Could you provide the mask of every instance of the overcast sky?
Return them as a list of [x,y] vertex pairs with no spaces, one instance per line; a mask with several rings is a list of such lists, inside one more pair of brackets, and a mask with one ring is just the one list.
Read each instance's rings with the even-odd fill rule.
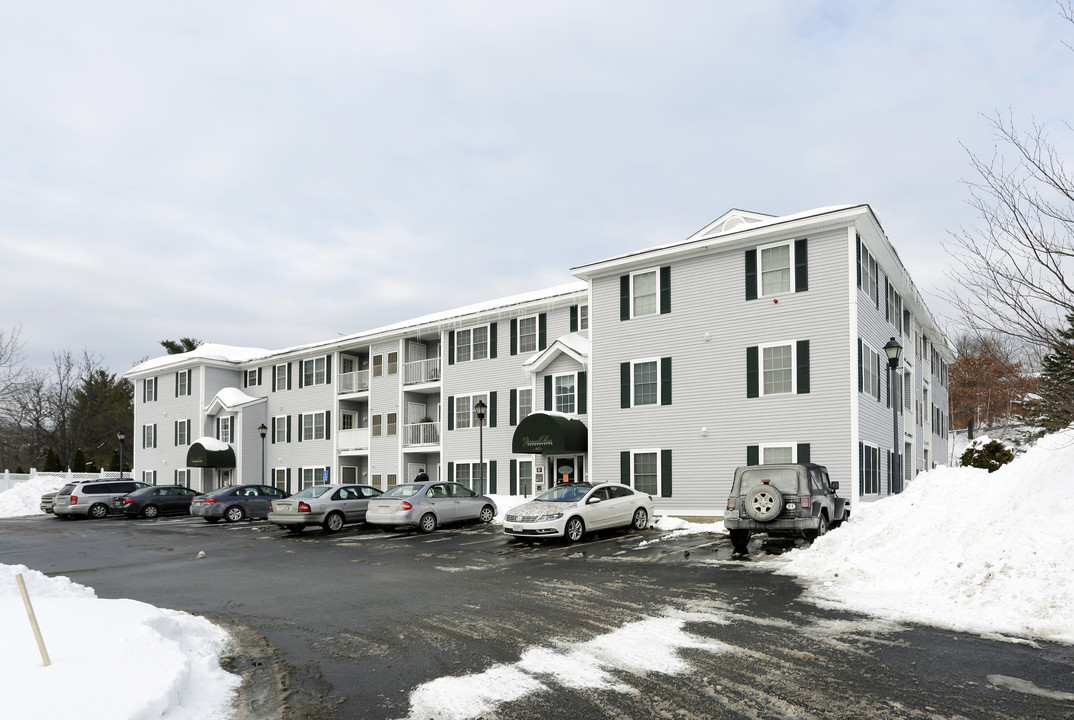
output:
[[21,325],[27,364],[46,368],[57,350],[94,351],[116,373],[163,352],[158,341],[188,336],[211,342],[274,349],[323,340],[474,302],[570,282],[570,267],[688,236],[732,207],[780,215],[835,204],[870,203],[937,315],[949,260],[939,245],[949,232],[975,222],[963,181],[971,176],[964,145],[987,157],[996,143],[982,114],[1012,111],[1019,122],[1042,121],[1068,146],[1071,86],[1074,32],[1051,0],[595,2],[137,2],[7,2],[0,27],[0,330]]

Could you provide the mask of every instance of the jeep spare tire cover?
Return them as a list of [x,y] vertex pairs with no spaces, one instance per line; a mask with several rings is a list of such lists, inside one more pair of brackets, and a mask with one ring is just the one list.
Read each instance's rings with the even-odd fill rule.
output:
[[754,521],[765,522],[775,519],[782,512],[783,502],[782,495],[778,489],[764,484],[753,487],[746,495],[746,512]]

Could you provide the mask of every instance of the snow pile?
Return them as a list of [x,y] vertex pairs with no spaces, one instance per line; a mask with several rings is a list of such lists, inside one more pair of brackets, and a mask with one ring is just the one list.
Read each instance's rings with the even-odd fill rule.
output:
[[[219,720],[230,717],[230,703],[242,679],[220,668],[219,655],[229,642],[229,635],[206,619],[129,600],[98,599],[93,590],[62,577],[52,578],[21,565],[0,565],[0,615],[3,619],[4,652],[0,654],[0,688],[4,688],[5,716],[36,719],[69,718],[73,712],[82,720],[137,720],[152,718]],[[22,573],[52,665],[44,667],[17,585],[16,575]],[[58,691],[81,699],[75,712],[70,702],[54,702]]]
[[1023,455],[991,474],[975,468],[939,468],[917,476],[903,494],[853,508],[852,520],[837,531],[820,538],[808,548],[792,551],[780,571],[813,582],[806,595],[815,602],[851,605],[858,610],[894,620],[920,622],[961,631],[985,632],[1038,637],[1074,644],[1074,556],[1068,549],[1074,545],[1074,526],[1069,517],[1072,490],[1070,468],[1074,466],[1074,430],[1043,437]]
[[40,500],[42,495],[51,492],[57,491],[66,483],[66,479],[49,476],[37,476],[32,479],[19,483],[10,489],[0,493],[0,518],[18,517],[30,515],[41,515]]

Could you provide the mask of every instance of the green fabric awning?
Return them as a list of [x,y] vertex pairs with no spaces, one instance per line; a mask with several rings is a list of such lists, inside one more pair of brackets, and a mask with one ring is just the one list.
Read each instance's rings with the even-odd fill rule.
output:
[[517,426],[513,436],[512,453],[568,454],[573,453],[586,453],[588,448],[588,428],[579,420],[559,415],[540,413],[533,413],[524,418]]
[[209,468],[232,469],[236,467],[235,453],[232,447],[214,438],[205,437],[194,441],[188,451],[186,461],[187,467],[200,468]]

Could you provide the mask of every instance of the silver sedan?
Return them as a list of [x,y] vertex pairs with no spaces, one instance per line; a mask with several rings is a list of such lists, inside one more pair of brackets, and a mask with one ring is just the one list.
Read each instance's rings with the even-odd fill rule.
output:
[[383,526],[403,526],[416,527],[424,533],[432,532],[441,524],[477,520],[488,524],[494,519],[497,511],[492,499],[483,495],[478,495],[461,484],[450,482],[428,482],[398,485],[390,489],[381,496],[370,501],[366,518],[366,523]]
[[309,486],[286,499],[273,500],[267,517],[268,521],[282,526],[293,533],[300,533],[309,526],[320,525],[327,534],[338,532],[345,523],[365,522],[369,500],[380,495],[381,491],[375,487],[362,485],[329,484]]

